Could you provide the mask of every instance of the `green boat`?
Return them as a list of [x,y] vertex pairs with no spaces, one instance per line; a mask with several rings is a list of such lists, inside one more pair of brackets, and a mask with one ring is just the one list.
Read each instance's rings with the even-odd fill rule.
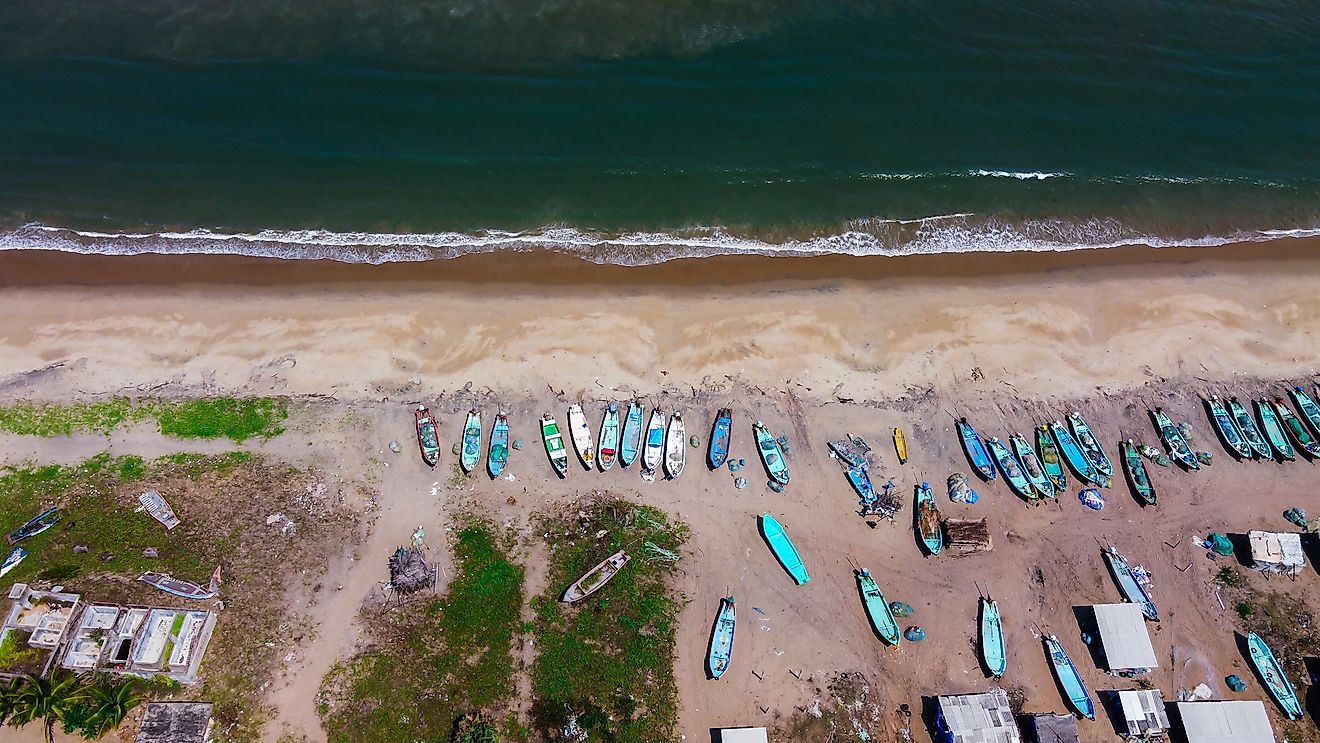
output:
[[1211,415],[1211,419],[1223,442],[1241,459],[1251,459],[1253,449],[1243,436],[1238,427],[1218,396],[1212,396],[1207,402]]
[[1057,492],[1062,492],[1066,489],[1067,479],[1059,451],[1047,425],[1040,425],[1035,432],[1036,444],[1042,468]]
[[771,479],[783,485],[788,485],[790,474],[781,447],[775,438],[761,422],[757,421],[753,427],[760,457]]
[[1138,450],[1134,442],[1130,438],[1120,443],[1122,458],[1128,481],[1134,492],[1141,501],[1148,505],[1156,505],[1156,494]]
[[464,473],[471,473],[479,463],[481,451],[480,440],[482,428],[480,411],[472,408],[467,416],[462,441],[460,461],[461,467]]
[[901,641],[900,627],[889,605],[868,570],[863,568],[854,571],[867,615],[873,629],[880,638],[890,645],[897,647]]
[[1276,398],[1273,403],[1276,413],[1283,423],[1286,430],[1291,436],[1297,447],[1313,458],[1320,454],[1320,449],[1315,438],[1305,426],[1299,417],[1294,414],[1282,398]]
[[1272,696],[1291,720],[1301,719],[1302,709],[1294,687],[1288,679],[1282,667],[1266,643],[1254,632],[1250,632],[1247,637],[1250,660]]
[[994,677],[1001,678],[1006,670],[1006,649],[1000,612],[997,602],[984,596],[980,600],[980,649],[983,662]]
[[1162,438],[1171,455],[1176,459],[1180,461],[1190,470],[1200,470],[1200,462],[1188,444],[1180,431],[1160,408],[1156,408],[1152,413]]
[[1256,402],[1257,412],[1267,439],[1275,451],[1286,461],[1295,461],[1295,450],[1287,437],[1283,424],[1273,406],[1268,400],[1262,399]]
[[1011,447],[1022,467],[1023,471],[1039,498],[1055,498],[1055,488],[1035,452],[1026,439],[1017,434],[1010,434],[1010,441]]
[[798,586],[809,582],[810,578],[806,569],[796,548],[778,521],[769,514],[765,513],[759,517],[761,532],[772,552],[783,567],[795,581]]
[[995,436],[986,441],[990,454],[998,469],[1010,487],[1015,493],[1029,502],[1034,501],[1038,496],[1034,488],[1028,480],[1024,471],[1008,448]]
[[1296,386],[1289,392],[1295,403],[1310,427],[1312,432],[1320,437],[1320,407],[1304,390],[1301,386]]
[[567,472],[568,459],[561,432],[554,417],[548,412],[543,415],[541,422],[541,429],[546,451],[554,469],[560,477],[564,477]]
[[928,553],[932,556],[936,556],[941,552],[944,540],[940,515],[936,505],[934,496],[928,483],[923,481],[916,489],[914,514],[915,522],[915,527]]
[[1228,402],[1228,408],[1232,417],[1244,439],[1255,453],[1262,458],[1271,459],[1272,455],[1269,444],[1265,441],[1264,436],[1245,406],[1235,397],[1231,397]]

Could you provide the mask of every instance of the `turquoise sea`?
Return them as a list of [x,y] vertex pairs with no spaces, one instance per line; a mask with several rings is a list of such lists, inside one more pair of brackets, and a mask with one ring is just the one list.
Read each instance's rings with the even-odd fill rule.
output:
[[425,260],[476,251],[551,249],[603,262],[647,263],[683,256],[744,252],[888,254],[1024,249],[1057,250],[1130,244],[1207,245],[1320,232],[1320,4],[1268,0],[968,1],[870,0],[353,0],[216,2],[212,0],[10,0],[0,6],[0,249],[52,248],[93,252],[227,252],[354,261]]

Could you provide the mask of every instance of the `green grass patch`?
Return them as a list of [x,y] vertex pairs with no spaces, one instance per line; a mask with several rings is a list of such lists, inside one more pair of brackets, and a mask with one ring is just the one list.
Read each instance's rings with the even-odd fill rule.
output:
[[108,433],[123,424],[135,422],[146,416],[148,411],[133,406],[128,399],[118,397],[105,401],[86,403],[50,403],[42,404],[24,401],[0,408],[0,430],[22,435],[46,436],[67,435],[76,432]]
[[[655,558],[644,549],[646,541],[677,553],[686,539],[686,525],[670,521],[661,510],[618,500],[600,500],[590,507],[588,520],[569,519],[548,524],[541,532],[569,536],[552,540],[548,590],[532,601],[539,651],[533,670],[535,726],[549,739],[574,716],[593,740],[621,743],[660,743],[676,739],[677,691],[673,673],[674,635],[680,602],[668,584],[675,565]],[[619,549],[627,549],[633,560],[603,588],[574,607],[558,602],[563,589],[600,561]],[[607,535],[595,538],[602,529]]]
[[380,645],[338,665],[323,681],[323,720],[332,743],[355,741],[446,741],[463,714],[502,707],[513,695],[513,661],[511,653],[523,602],[523,569],[511,561],[496,540],[490,524],[474,520],[459,532],[454,548],[456,573],[444,598],[425,598],[376,620]]
[[156,419],[161,433],[178,438],[228,438],[239,443],[255,437],[269,438],[283,432],[282,424],[287,418],[287,406],[282,400],[271,398],[249,398],[218,397],[181,401],[156,401],[133,404],[126,397],[87,403],[39,403],[24,401],[0,407],[0,430],[22,435],[45,436],[67,435],[77,432],[107,434],[116,428],[152,418]]

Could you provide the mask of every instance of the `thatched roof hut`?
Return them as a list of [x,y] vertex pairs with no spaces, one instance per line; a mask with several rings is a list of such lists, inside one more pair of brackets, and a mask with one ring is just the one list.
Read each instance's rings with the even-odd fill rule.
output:
[[950,518],[943,521],[946,535],[946,545],[951,551],[962,553],[986,552],[992,550],[992,539],[985,519],[962,519]]
[[401,593],[413,593],[433,586],[434,574],[426,560],[423,549],[419,547],[399,547],[389,559],[390,579],[390,588]]

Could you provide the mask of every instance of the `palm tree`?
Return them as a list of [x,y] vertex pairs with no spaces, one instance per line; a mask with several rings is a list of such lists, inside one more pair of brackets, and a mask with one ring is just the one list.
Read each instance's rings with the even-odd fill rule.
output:
[[49,743],[53,742],[53,730],[56,723],[63,720],[65,714],[72,705],[81,699],[83,692],[80,679],[76,675],[56,673],[49,680],[33,675],[27,675],[14,694],[14,708],[10,718],[10,724],[19,727],[40,719],[44,725],[45,740]]
[[91,711],[86,727],[89,733],[98,738],[117,727],[132,709],[142,703],[145,698],[136,694],[136,681],[131,679],[118,682],[104,678],[89,687],[85,699]]

